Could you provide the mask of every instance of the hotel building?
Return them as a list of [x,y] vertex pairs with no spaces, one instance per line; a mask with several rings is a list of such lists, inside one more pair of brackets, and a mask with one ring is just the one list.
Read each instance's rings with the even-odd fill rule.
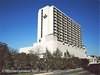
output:
[[39,45],[40,51],[40,53],[42,53],[46,51],[46,48],[50,51],[52,52],[56,50],[57,48],[64,53],[65,51],[66,53],[66,49],[68,51],[70,55],[77,57],[84,58],[86,57],[86,49],[85,49],[82,41],[81,30],[80,25],[71,18],[65,14],[57,8],[54,6],[46,6],[44,7],[40,9],[39,8],[38,17],[38,28],[37,41]]
[[79,24],[71,18],[65,14],[57,8],[54,6],[46,6],[44,7],[40,9],[39,8],[38,17],[38,24],[37,31],[38,29],[37,34],[37,42],[33,44],[33,47],[30,47],[20,48],[20,53],[22,52],[29,53],[31,49],[32,50],[35,52],[39,53],[40,57],[42,57],[42,54],[46,52],[46,48],[47,49],[52,53],[56,50],[59,49],[63,54],[63,56],[66,51],[72,56],[82,58],[87,58],[86,49],[83,44],[81,33],[81,31],[80,24]]

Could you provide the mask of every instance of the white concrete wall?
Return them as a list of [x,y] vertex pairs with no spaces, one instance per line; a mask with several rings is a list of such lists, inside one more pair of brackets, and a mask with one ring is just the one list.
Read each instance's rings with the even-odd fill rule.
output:
[[44,38],[42,38],[42,40],[39,45],[40,45],[40,53],[45,53],[46,49],[47,48],[52,54],[56,49],[57,51],[57,47],[62,53],[63,51],[63,55],[65,51],[66,53],[66,49],[68,51],[70,55],[81,58],[85,58],[87,57],[86,53],[85,55],[86,49],[78,48],[79,47],[74,47],[67,45],[63,45],[63,43],[58,41],[57,41],[56,37],[53,36],[53,35],[49,35]]
[[39,42],[39,40],[41,37],[41,8],[38,12],[38,22],[37,31],[38,29],[37,34],[37,42]]
[[37,33],[38,37],[37,41],[39,41],[40,38],[41,40],[41,10],[43,10],[43,16],[47,15],[47,17],[45,18],[43,18],[43,28],[42,26],[43,30],[43,34],[42,32],[43,36],[44,37],[49,34],[52,34],[53,32],[53,7],[47,6],[45,7],[40,9],[38,13],[38,35]]
[[26,54],[30,53],[31,50],[33,50],[33,47],[23,47],[25,48],[20,48],[19,51],[19,53],[26,53]]

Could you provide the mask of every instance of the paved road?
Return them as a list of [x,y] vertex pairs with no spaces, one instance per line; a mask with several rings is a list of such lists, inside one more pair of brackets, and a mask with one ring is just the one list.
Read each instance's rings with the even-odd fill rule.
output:
[[73,70],[63,71],[59,71],[61,70],[52,72],[37,74],[32,74],[35,75],[96,75],[94,74],[93,74],[85,70],[81,69],[75,69],[77,70]]
[[55,73],[50,75],[95,75],[91,73],[86,71],[81,71],[83,72],[68,72],[70,73],[65,72],[57,74]]
[[[83,70],[82,68],[77,68],[77,69],[70,69],[70,70],[57,70],[52,72],[48,72],[46,73],[46,71],[41,71],[42,73],[39,73],[37,71],[33,71],[34,74],[33,75],[95,75],[85,70]],[[12,70],[10,71],[10,70],[5,70],[7,73],[15,72],[16,73],[17,72],[17,70],[14,70],[12,71]],[[29,72],[30,73],[30,70],[28,71],[28,70],[20,70],[18,72]],[[14,74],[11,74],[11,75],[14,75]],[[37,74],[38,73],[38,74]],[[17,74],[16,74],[17,75]],[[30,75],[30,74],[29,75]]]

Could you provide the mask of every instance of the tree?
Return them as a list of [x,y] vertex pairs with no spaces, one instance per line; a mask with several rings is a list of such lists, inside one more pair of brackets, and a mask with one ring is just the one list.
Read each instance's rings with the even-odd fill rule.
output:
[[2,71],[2,67],[3,69],[5,59],[8,54],[8,50],[9,52],[7,45],[8,44],[2,43],[0,41],[0,74]]
[[48,49],[46,47],[46,53],[45,51],[43,58],[44,56],[44,59],[47,72],[49,68],[50,70],[52,67],[53,56],[52,55]]
[[9,69],[14,68],[14,67],[16,56],[18,53],[17,51],[19,50],[9,47],[8,46],[9,51],[8,56],[4,59],[6,59],[5,62],[5,68]]
[[89,60],[87,59],[81,59],[81,67],[85,68],[86,69],[89,63]]
[[67,49],[65,53],[64,51],[64,58],[68,58],[71,57]]
[[53,54],[54,57],[57,58],[61,58],[62,57],[62,53],[57,47],[57,49]]
[[39,58],[40,57],[36,54],[28,54],[27,56],[29,63],[32,67],[30,67],[35,69],[37,64],[37,62]]
[[39,61],[39,53],[35,53],[34,50],[30,50],[29,55],[28,53],[29,57],[29,60],[32,67],[32,68],[36,69],[37,65],[37,64]]
[[61,68],[62,60],[62,53],[57,47],[57,49],[53,54],[53,69],[60,69]]
[[46,48],[46,52],[44,54],[44,58],[45,58],[49,59],[53,57],[50,51]]
[[10,47],[8,47],[9,49],[9,54],[14,55],[18,54],[18,50]]

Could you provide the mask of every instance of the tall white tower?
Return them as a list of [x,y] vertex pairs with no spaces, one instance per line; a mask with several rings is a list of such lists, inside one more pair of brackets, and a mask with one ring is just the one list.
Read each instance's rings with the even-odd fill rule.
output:
[[53,34],[53,6],[47,6],[41,9],[39,9],[38,16],[38,36],[37,40],[38,42],[42,40],[41,39],[50,34]]

